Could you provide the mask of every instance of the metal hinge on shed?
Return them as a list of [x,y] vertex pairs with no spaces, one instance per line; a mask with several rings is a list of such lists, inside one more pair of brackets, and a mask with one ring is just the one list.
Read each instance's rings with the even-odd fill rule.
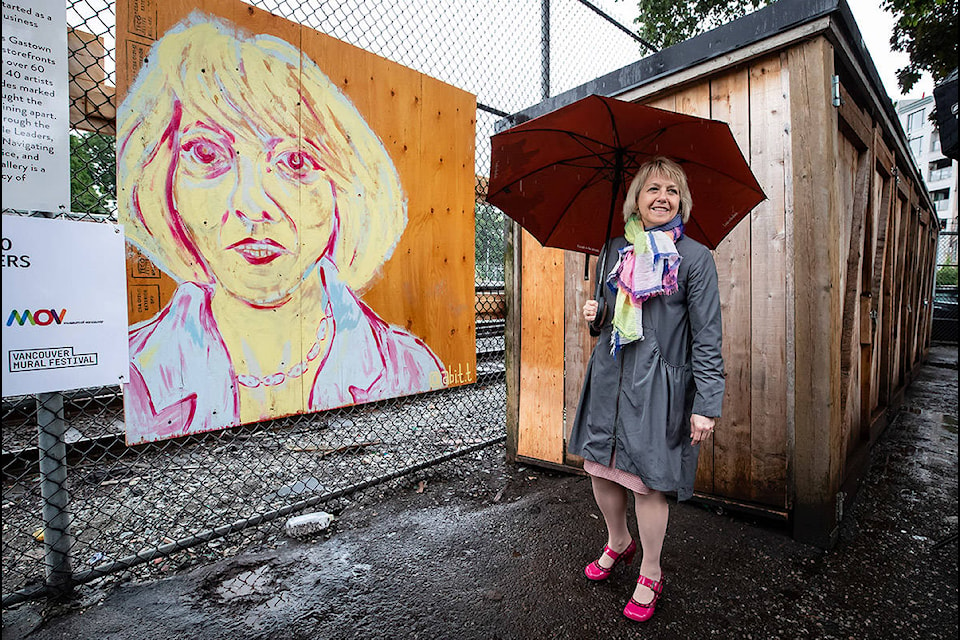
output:
[[834,75],[832,78],[832,105],[837,108],[838,108],[842,105],[842,101],[840,93],[840,80],[839,75]]

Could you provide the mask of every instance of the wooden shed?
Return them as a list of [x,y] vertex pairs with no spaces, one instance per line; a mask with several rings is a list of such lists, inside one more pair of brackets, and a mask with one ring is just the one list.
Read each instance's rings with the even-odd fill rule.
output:
[[[796,539],[827,548],[835,542],[838,524],[865,469],[870,449],[929,350],[938,226],[936,215],[896,115],[845,0],[781,0],[753,14],[658,53],[500,121],[498,131],[595,93],[728,122],[768,197],[714,252],[720,278],[727,386],[722,417],[712,438],[702,448],[695,497],[706,502],[758,512],[789,522]],[[584,255],[541,247],[533,237],[515,227],[507,250],[507,452],[516,461],[575,470],[583,463],[565,452],[592,342],[579,311],[592,292],[584,277]]]

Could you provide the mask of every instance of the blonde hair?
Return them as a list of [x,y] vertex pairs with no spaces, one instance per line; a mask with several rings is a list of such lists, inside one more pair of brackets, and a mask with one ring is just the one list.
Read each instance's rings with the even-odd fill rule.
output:
[[[341,281],[356,290],[368,287],[395,247],[407,224],[407,205],[396,169],[385,147],[357,110],[312,60],[291,44],[270,35],[248,36],[229,24],[196,11],[153,44],[147,60],[118,111],[118,198],[127,236],[161,268],[177,280],[211,284],[213,278],[178,216],[170,187],[178,157],[178,141],[183,103],[224,123],[227,128],[248,127],[268,135],[279,131],[293,138],[300,138],[327,152],[324,162],[335,196],[331,225],[335,238],[329,257],[338,267]],[[305,256],[305,271],[323,256]]]
[[638,215],[637,200],[640,190],[652,175],[660,174],[675,182],[679,186],[680,196],[680,211],[684,225],[688,222],[692,208],[692,197],[690,192],[686,175],[681,166],[677,163],[664,156],[656,156],[645,162],[639,168],[628,189],[623,208],[624,222],[632,215]]

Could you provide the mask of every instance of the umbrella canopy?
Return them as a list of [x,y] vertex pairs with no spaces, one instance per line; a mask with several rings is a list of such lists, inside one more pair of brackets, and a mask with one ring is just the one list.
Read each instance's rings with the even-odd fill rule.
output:
[[492,136],[491,175],[487,199],[531,233],[542,245],[598,255],[607,238],[624,234],[622,208],[628,186],[641,163],[661,154],[681,164],[687,175],[694,205],[684,233],[713,249],[765,196],[726,123],[672,112],[612,98],[593,95]]

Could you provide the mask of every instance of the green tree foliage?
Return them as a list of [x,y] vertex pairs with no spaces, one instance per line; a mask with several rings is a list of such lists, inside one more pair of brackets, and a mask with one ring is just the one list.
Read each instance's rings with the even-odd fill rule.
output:
[[953,264],[953,260],[948,256],[944,264],[937,270],[936,277],[936,287],[944,287],[957,286],[958,282],[958,267]]
[[922,71],[929,71],[936,83],[942,80],[958,65],[958,0],[883,0],[882,8],[893,14],[896,22],[889,42],[893,50],[909,53],[909,64],[897,71],[898,82],[903,92],[908,92],[920,78]]
[[686,2],[675,0],[638,0],[639,16],[635,21],[638,26],[638,32],[641,37],[661,48],[678,43],[744,15],[770,3],[771,0],[690,0]]
[[115,142],[114,137],[92,132],[72,131],[70,135],[71,207],[73,212],[106,215],[112,215],[116,208],[116,165]]
[[475,246],[476,284],[491,285],[502,284],[504,279],[504,269],[505,231],[504,216],[499,210],[485,202],[477,201],[475,205],[476,225]]

